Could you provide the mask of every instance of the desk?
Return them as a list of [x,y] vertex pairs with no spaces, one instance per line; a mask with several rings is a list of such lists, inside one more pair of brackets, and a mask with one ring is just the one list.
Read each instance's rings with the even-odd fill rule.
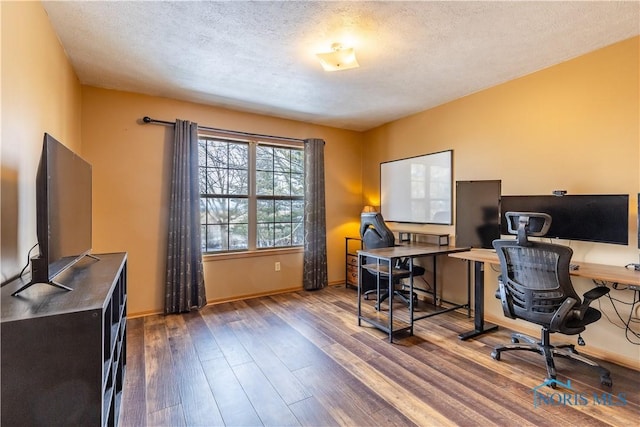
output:
[[[413,322],[426,317],[465,307],[470,308],[470,302],[468,297],[467,303],[448,308],[414,319],[413,308],[413,298],[409,297],[409,323],[394,322],[393,315],[394,275],[409,273],[409,290],[411,296],[414,290],[413,283],[413,262],[415,258],[426,257],[430,256],[434,257],[434,277],[436,277],[436,264],[435,257],[469,250],[469,248],[459,248],[450,246],[414,244],[358,251],[358,325],[361,326],[362,320],[389,334],[389,342],[393,342],[393,334],[406,331],[413,335]],[[388,279],[389,308],[387,318],[363,316],[362,311],[362,273],[364,269],[376,274],[377,295],[380,295],[380,278]],[[409,259],[409,265],[407,270],[394,269],[393,265],[400,259]],[[366,258],[374,258],[375,264],[365,264]],[[434,305],[436,302],[436,284],[434,279]]]
[[[459,335],[460,339],[465,340],[497,329],[497,325],[487,324],[484,323],[484,263],[499,265],[499,260],[497,254],[494,250],[486,249],[473,249],[469,251],[449,254],[448,256],[465,260],[469,263],[474,261],[474,293],[475,297],[474,306],[474,330]],[[570,270],[571,276],[588,278],[594,280],[599,280],[605,282],[640,286],[640,272],[625,268],[625,267],[583,262],[572,262],[580,267],[576,270]],[[469,275],[467,280],[471,281],[471,275]],[[469,273],[471,269],[469,264]]]

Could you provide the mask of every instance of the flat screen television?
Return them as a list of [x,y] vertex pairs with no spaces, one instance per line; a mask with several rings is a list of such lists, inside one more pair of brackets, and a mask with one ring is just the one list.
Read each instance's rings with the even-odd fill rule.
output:
[[54,281],[57,276],[85,256],[90,254],[92,246],[92,168],[90,164],[50,135],[45,132],[42,150],[36,177],[36,204],[37,238],[39,249],[39,255],[31,259],[31,282],[14,293],[15,295],[32,285],[38,283],[47,283],[66,289],[70,288]]
[[542,212],[551,215],[552,223],[545,237],[624,245],[628,245],[629,199],[628,194],[615,194],[613,195],[572,195],[556,196],[552,195],[502,196],[500,205],[501,219],[501,234],[508,234],[507,224],[505,213],[509,211]]

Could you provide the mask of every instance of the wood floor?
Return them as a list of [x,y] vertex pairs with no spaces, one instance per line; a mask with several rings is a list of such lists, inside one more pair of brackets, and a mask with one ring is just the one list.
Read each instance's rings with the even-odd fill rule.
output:
[[186,315],[154,316],[128,320],[126,380],[120,422],[121,426],[412,426],[458,425],[463,426],[638,425],[640,418],[640,372],[603,362],[612,372],[613,388],[601,387],[597,373],[562,359],[556,362],[560,382],[571,381],[569,389],[542,387],[536,395],[533,390],[542,383],[546,374],[540,355],[528,352],[505,352],[500,362],[493,360],[489,355],[494,345],[510,342],[509,331],[503,329],[469,341],[459,341],[457,334],[472,329],[472,320],[457,311],[417,321],[414,335],[389,344],[385,334],[366,326],[356,326],[356,291],[342,287],[331,287],[320,291],[291,293],[211,306]]

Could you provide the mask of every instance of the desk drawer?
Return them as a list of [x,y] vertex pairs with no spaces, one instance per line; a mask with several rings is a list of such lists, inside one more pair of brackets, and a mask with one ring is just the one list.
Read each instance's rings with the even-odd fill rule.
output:
[[347,266],[353,266],[357,267],[358,263],[358,256],[356,255],[351,254],[347,254],[346,258],[346,262]]
[[[358,284],[358,270],[357,265],[351,265],[350,263],[347,267],[346,274],[346,283],[355,286],[359,285]],[[356,261],[357,263],[357,258]]]

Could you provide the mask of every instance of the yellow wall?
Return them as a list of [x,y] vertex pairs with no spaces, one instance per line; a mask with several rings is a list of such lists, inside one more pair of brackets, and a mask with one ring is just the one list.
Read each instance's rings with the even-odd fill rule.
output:
[[[575,260],[624,266],[628,263],[638,262],[636,201],[640,185],[639,38],[636,37],[535,73],[377,128],[365,133],[363,173],[370,179],[364,180],[364,199],[378,199],[379,177],[379,162],[449,149],[454,149],[454,181],[498,179],[502,180],[502,195],[550,194],[553,189],[565,189],[571,194],[621,193],[630,195],[629,246],[579,242],[563,242],[572,246]],[[624,332],[603,319],[584,334],[589,346],[603,352],[616,348],[637,366],[640,357],[640,347],[629,344],[624,337]],[[506,323],[497,300],[493,297],[496,272],[489,269],[486,275],[487,287],[485,297],[490,319]],[[418,229],[455,233],[454,226],[424,226]],[[613,296],[629,300],[632,292],[614,291]],[[607,301],[601,304],[609,315],[615,316]],[[508,322],[513,328],[523,327],[523,322]],[[578,281],[581,288],[588,289],[592,283]]]
[[29,249],[36,243],[35,178],[43,140],[43,135],[46,131],[76,152],[81,152],[80,128],[81,122],[81,86],[61,47],[44,10],[39,2],[4,2],[0,2],[2,43],[1,92],[2,127],[1,134],[1,229],[0,233],[1,249],[0,255],[1,265],[0,280],[4,281],[18,274],[24,265]]
[[[357,221],[361,206],[361,133],[313,125],[305,123],[233,111],[169,99],[83,86],[82,102],[83,106],[82,135],[84,155],[93,166],[94,180],[94,252],[127,251],[129,255],[129,313],[134,314],[163,311],[164,303],[164,278],[168,200],[169,159],[168,151],[173,135],[173,128],[159,125],[140,125],[139,120],[145,116],[170,121],[179,118],[194,121],[205,126],[296,138],[321,138],[325,140],[325,164],[328,260],[330,282],[337,283],[344,279],[344,235],[357,233]],[[205,279],[208,301],[217,301],[302,288],[302,254],[300,250],[291,251],[261,252],[260,256],[205,256]],[[276,273],[273,264],[277,261],[281,263],[281,271]]]

